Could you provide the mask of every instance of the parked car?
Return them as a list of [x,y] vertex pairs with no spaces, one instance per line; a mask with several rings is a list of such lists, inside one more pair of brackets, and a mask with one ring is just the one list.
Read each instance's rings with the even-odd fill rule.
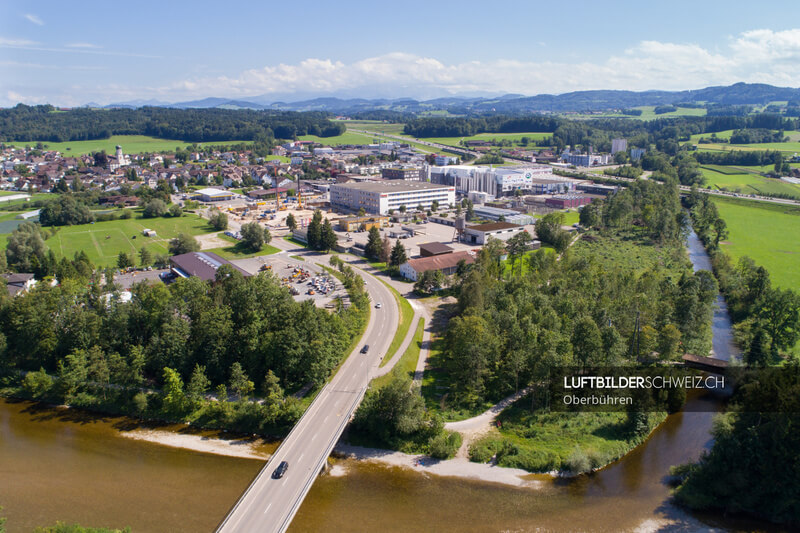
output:
[[369,345],[364,345],[361,350],[362,355],[367,353],[369,349]]

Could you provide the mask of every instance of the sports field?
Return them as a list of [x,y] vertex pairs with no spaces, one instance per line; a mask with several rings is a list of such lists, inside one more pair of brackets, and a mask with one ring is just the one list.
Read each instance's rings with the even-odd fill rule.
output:
[[[193,214],[187,214],[178,218],[133,218],[125,220],[117,220],[84,225],[60,227],[56,234],[46,240],[46,244],[59,257],[66,256],[71,258],[77,251],[84,250],[96,266],[111,266],[116,264],[117,256],[120,252],[137,253],[144,245],[154,254],[168,254],[168,241],[182,232],[191,235],[205,234],[213,231],[205,220]],[[141,231],[145,228],[155,230],[157,237],[144,237]],[[49,228],[45,228],[45,233],[49,233]]]
[[735,258],[746,255],[752,258],[756,263],[765,267],[769,272],[774,285],[784,288],[800,289],[800,207],[785,206],[760,202],[715,197],[714,201],[729,230],[729,238],[722,243],[722,249]]
[[[169,151],[173,151],[178,147],[184,149],[191,144],[183,141],[164,139],[140,135],[118,135],[105,139],[85,141],[53,142],[42,141],[46,149],[58,151],[65,155],[78,155],[97,152],[103,150],[110,154],[114,154],[116,145],[120,145],[125,153],[130,154]],[[5,144],[21,147],[36,145],[36,140],[28,142],[14,142]],[[240,143],[249,141],[230,140],[203,144],[218,145]]]

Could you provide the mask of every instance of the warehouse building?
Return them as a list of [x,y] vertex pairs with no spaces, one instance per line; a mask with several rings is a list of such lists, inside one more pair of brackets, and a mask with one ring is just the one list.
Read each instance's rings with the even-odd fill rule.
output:
[[351,232],[352,231],[358,231],[361,229],[369,230],[373,227],[381,228],[388,225],[388,217],[378,216],[365,216],[361,217],[352,217],[342,218],[337,221],[338,226],[341,231]]
[[172,272],[177,276],[185,278],[195,276],[205,281],[211,281],[215,280],[217,271],[222,265],[229,265],[235,270],[239,272],[247,278],[251,274],[212,252],[191,252],[170,257],[170,267]]
[[546,207],[552,207],[558,209],[574,208],[583,206],[591,203],[592,199],[591,197],[582,195],[563,195],[561,196],[557,196],[546,198],[545,203]]
[[509,223],[521,225],[534,224],[536,220],[531,216],[514,210],[485,206],[474,206],[473,210],[477,218],[487,219],[497,221],[503,221]]
[[512,195],[519,191],[523,193],[531,192],[534,188],[534,183],[547,183],[551,182],[561,188],[558,192],[567,192],[563,188],[568,186],[571,181],[554,175],[551,167],[546,165],[534,165],[523,167],[488,167],[456,165],[444,167],[431,167],[430,172],[430,179],[431,183],[454,186],[458,193],[465,194],[472,192],[481,192],[497,197]]
[[526,230],[523,226],[506,222],[497,222],[470,226],[466,226],[463,237],[464,241],[470,244],[478,244],[482,245],[486,243],[490,237],[504,241]]
[[434,270],[440,271],[445,275],[451,275],[456,272],[461,261],[468,265],[475,262],[474,252],[469,251],[456,252],[421,258],[411,259],[399,267],[399,271],[402,276],[412,281],[416,281],[424,272]]
[[330,202],[332,207],[346,210],[357,211],[362,208],[369,213],[385,215],[391,210],[397,210],[402,206],[409,208],[429,209],[434,201],[443,206],[455,203],[455,188],[423,182],[393,180],[391,181],[332,184],[330,188]]
[[196,191],[194,196],[205,202],[220,201],[228,201],[233,199],[233,194],[226,190],[214,188],[205,188]]

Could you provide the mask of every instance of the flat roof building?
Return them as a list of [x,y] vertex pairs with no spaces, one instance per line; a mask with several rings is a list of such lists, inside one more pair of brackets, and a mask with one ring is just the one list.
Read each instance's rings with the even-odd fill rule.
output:
[[496,222],[477,225],[467,226],[465,227],[463,239],[466,243],[484,245],[490,237],[496,238],[505,241],[525,230],[523,226],[506,222]]
[[388,214],[389,210],[397,210],[402,206],[409,208],[429,209],[434,201],[441,205],[455,204],[455,191],[453,187],[421,182],[390,180],[391,181],[332,184],[330,188],[330,202],[332,207],[355,211],[363,208],[366,212],[383,215]]
[[402,167],[390,167],[381,169],[381,176],[385,179],[396,179],[408,181],[423,181],[423,169],[419,167],[407,166]]
[[212,252],[191,252],[170,257],[170,263],[171,271],[177,276],[185,278],[195,276],[205,281],[210,281],[215,280],[217,271],[222,265],[230,265],[233,269],[239,271],[245,278],[251,274]]
[[233,194],[226,190],[214,188],[206,188],[198,190],[193,193],[203,201],[209,202],[214,201],[227,201],[233,199]]
[[552,168],[546,165],[532,165],[524,167],[499,167],[495,168],[478,166],[456,165],[457,166],[435,167],[430,168],[430,182],[454,186],[458,193],[467,194],[471,192],[480,192],[497,197],[513,194],[517,191],[527,192],[532,190],[534,181],[547,180],[562,187],[564,183],[570,183],[567,179],[553,175]]
[[521,225],[533,224],[535,221],[534,217],[514,210],[487,206],[476,206],[472,209],[477,217],[496,221],[500,221],[502,216],[503,222]]
[[453,248],[443,243],[435,242],[428,243],[419,244],[420,252],[421,257],[430,257],[447,254],[453,253]]

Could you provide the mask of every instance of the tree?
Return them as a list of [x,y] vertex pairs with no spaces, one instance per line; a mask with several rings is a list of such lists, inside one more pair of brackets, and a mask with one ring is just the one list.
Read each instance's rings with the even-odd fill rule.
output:
[[434,200],[431,204],[431,210],[435,212],[439,210],[439,204],[438,200]]
[[153,256],[151,252],[144,246],[142,246],[139,253],[140,265],[144,267],[149,266],[153,263]]
[[297,223],[295,218],[293,214],[289,213],[285,221],[287,226],[292,232],[296,230],[297,226]]
[[143,217],[148,218],[161,217],[167,214],[168,210],[167,205],[164,201],[159,198],[154,198],[146,203],[143,210]]
[[239,362],[235,362],[231,367],[230,388],[232,392],[236,395],[238,399],[245,399],[254,391],[254,383],[248,379],[247,375]]
[[40,210],[40,223],[44,226],[57,226],[86,224],[95,220],[94,216],[86,205],[71,195],[60,195],[57,199],[49,202]]
[[183,233],[179,233],[177,237],[169,241],[169,251],[171,255],[179,255],[200,250],[200,246],[196,239],[190,235]]
[[312,219],[307,228],[307,243],[310,249],[317,249],[322,237],[322,212],[318,209],[313,213]]
[[407,209],[406,205],[404,204],[399,207],[399,211],[402,213],[405,213]]
[[338,239],[329,220],[326,218],[323,223],[320,234],[320,240],[317,247],[321,250],[327,252],[336,247]]
[[389,265],[396,270],[403,264],[408,261],[407,260],[406,250],[398,238],[391,252],[390,261]]
[[469,220],[473,220],[475,217],[473,202],[471,200],[467,200],[466,215],[466,219]]
[[205,371],[205,366],[196,363],[186,390],[187,398],[196,405],[200,403],[211,386],[211,382],[207,377]]
[[25,221],[21,224],[9,235],[7,243],[6,252],[7,263],[8,267],[18,272],[30,273],[45,261],[46,253],[46,248],[43,235],[40,227],[34,223]]
[[222,231],[228,228],[228,218],[227,214],[220,211],[216,211],[210,215],[209,219],[209,223],[214,229],[218,231]]
[[260,225],[258,222],[250,222],[242,225],[241,230],[242,242],[249,248],[254,251],[260,251],[265,243],[270,241],[271,237],[268,230]]
[[445,277],[443,272],[439,270],[425,270],[418,278],[414,286],[415,291],[422,294],[432,294],[433,292],[442,288],[445,282]]
[[382,244],[380,232],[377,226],[372,226],[369,231],[368,240],[365,249],[366,256],[374,260],[380,259],[381,249]]
[[659,333],[658,344],[657,348],[662,359],[667,360],[671,360],[676,358],[680,347],[681,333],[679,329],[674,324],[666,324]]
[[359,217],[362,217],[366,215],[366,212],[364,208],[362,206],[360,209],[359,207],[358,213],[357,213]]
[[122,270],[122,269],[126,269],[134,266],[134,262],[133,258],[129,256],[126,252],[120,252],[117,257],[117,267]]
[[524,255],[528,248],[530,242],[533,240],[530,234],[526,231],[523,231],[506,240],[506,250],[511,261],[512,273],[513,274],[517,261]]
[[392,246],[387,234],[383,239],[381,245],[381,249],[379,257],[380,261],[384,263],[388,263],[390,259]]
[[181,416],[185,413],[187,406],[187,401],[183,387],[183,381],[177,371],[166,366],[163,370],[163,399],[162,403],[163,409],[167,414],[175,416]]
[[171,217],[181,217],[183,213],[183,212],[180,206],[176,204],[174,204],[169,207],[168,212]]

